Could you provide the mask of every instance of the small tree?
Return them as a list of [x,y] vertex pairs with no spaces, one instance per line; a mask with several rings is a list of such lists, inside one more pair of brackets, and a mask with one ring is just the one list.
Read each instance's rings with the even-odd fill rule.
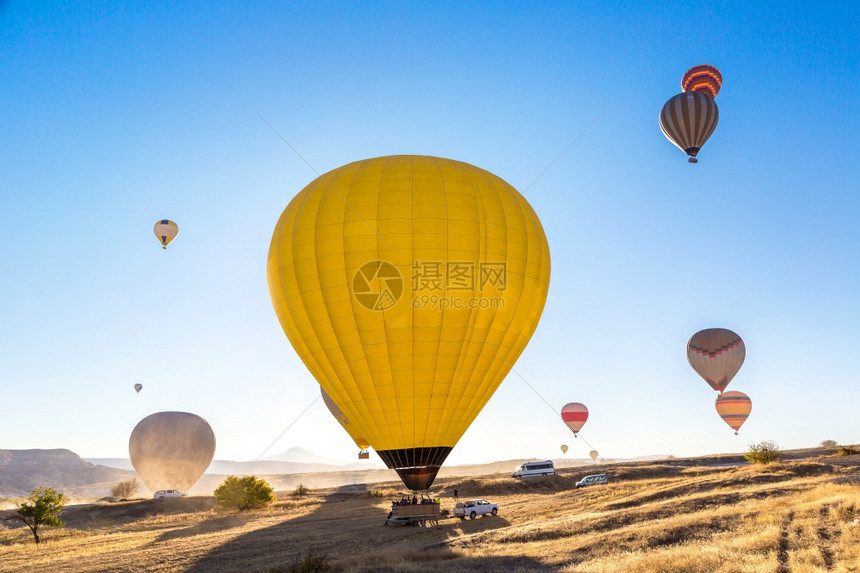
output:
[[295,497],[302,497],[308,494],[309,492],[309,488],[300,483],[295,489],[292,494]]
[[17,513],[20,518],[32,531],[36,544],[40,544],[40,537],[38,531],[40,526],[59,527],[65,526],[60,516],[67,501],[64,495],[51,488],[40,487],[32,490],[29,497],[18,506]]
[[779,448],[776,442],[772,441],[763,441],[757,444],[749,444],[748,451],[743,457],[750,463],[757,463],[766,464],[777,461],[780,457]]
[[247,476],[240,478],[236,476],[228,476],[214,492],[214,496],[221,505],[243,510],[262,507],[274,501],[273,488],[263,479],[259,479],[254,476]]
[[825,440],[824,440],[820,443],[820,447],[836,447],[838,444],[835,440],[829,439]]
[[140,482],[136,479],[125,480],[120,482],[111,489],[111,493],[114,498],[125,499],[132,497],[138,490],[140,486]]

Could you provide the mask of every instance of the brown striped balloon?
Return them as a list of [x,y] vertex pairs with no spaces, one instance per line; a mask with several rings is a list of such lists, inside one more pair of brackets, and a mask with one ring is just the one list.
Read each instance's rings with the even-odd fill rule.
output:
[[747,419],[751,411],[752,404],[750,398],[744,393],[737,391],[729,391],[717,396],[715,403],[716,410],[721,417],[734,431],[736,436],[739,429]]
[[698,152],[715,130],[719,119],[719,111],[713,98],[701,92],[686,92],[677,95],[668,100],[661,110],[659,118],[659,125],[665,136],[676,146],[690,156],[688,161],[696,164]]

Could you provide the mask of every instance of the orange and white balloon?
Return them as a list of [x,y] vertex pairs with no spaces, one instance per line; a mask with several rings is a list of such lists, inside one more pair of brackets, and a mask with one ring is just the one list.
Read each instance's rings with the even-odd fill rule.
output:
[[737,391],[728,391],[717,396],[715,403],[716,410],[721,417],[734,431],[736,436],[739,429],[747,419],[751,411],[752,404],[750,398],[744,393]]

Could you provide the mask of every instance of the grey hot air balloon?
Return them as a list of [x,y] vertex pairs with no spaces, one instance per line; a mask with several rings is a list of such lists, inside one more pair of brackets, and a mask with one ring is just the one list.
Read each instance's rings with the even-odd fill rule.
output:
[[129,450],[131,461],[139,477],[150,490],[173,489],[188,491],[202,475],[213,459],[215,448],[215,436],[209,424],[201,417],[191,413],[169,411],[151,414],[137,424],[131,434],[129,442]]
[[733,331],[721,328],[710,328],[698,332],[691,337],[687,344],[687,358],[693,369],[715,390],[722,393],[726,387],[739,370],[745,359],[745,345],[742,339]]
[[135,391],[138,393],[142,390],[142,384],[138,383],[137,382],[134,386]]

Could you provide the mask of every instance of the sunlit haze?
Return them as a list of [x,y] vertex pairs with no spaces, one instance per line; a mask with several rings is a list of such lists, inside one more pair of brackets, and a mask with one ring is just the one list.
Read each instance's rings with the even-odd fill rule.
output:
[[[523,194],[541,219],[553,259],[549,295],[537,330],[511,372],[451,453],[445,465],[524,458],[587,458],[592,445],[605,458],[739,452],[751,442],[774,440],[783,448],[811,447],[826,439],[856,444],[860,378],[860,164],[857,160],[860,70],[860,3],[699,3],[670,8],[648,3],[299,3],[173,2],[149,4],[2,1],[0,197],[6,225],[0,286],[0,449],[67,448],[84,457],[128,457],[129,434],[141,418],[164,409],[192,412],[207,420],[216,435],[216,460],[255,460],[298,446],[342,463],[356,462],[357,447],[319,399],[320,389],[285,336],[273,310],[266,279],[266,259],[276,221],[292,197],[319,175],[352,161],[391,154],[433,155],[467,162],[500,176]],[[719,124],[694,165],[661,134],[657,116],[689,67],[713,63],[723,74]],[[692,333],[711,326],[733,329],[746,343],[746,361],[727,389],[748,393],[754,406],[738,437],[714,411],[715,392],[688,365],[684,348]],[[566,402],[586,403],[591,416],[576,439],[558,414]],[[180,234],[165,250],[154,237],[153,224],[162,218],[177,222]]]

